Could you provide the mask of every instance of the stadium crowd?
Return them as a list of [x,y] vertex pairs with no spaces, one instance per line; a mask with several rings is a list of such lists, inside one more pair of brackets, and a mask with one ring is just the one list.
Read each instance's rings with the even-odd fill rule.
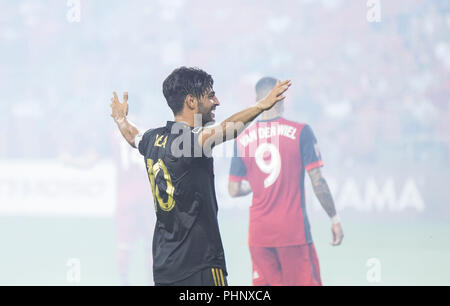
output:
[[99,156],[111,157],[111,124],[107,109],[112,89],[128,90],[130,94],[131,115],[143,126],[161,123],[161,119],[170,116],[170,110],[162,104],[161,82],[174,67],[181,65],[195,65],[212,72],[216,81],[216,90],[223,103],[219,116],[225,116],[254,100],[253,86],[258,77],[268,74],[291,78],[294,85],[289,95],[288,113],[291,118],[310,122],[327,150],[326,160],[378,165],[449,164],[450,156],[450,76],[450,4],[444,0],[428,1],[422,0],[381,2],[381,21],[371,23],[366,19],[367,7],[365,1],[324,0],[320,1],[228,1],[219,3],[202,0],[178,1],[139,1],[131,8],[128,3],[113,1],[107,11],[99,3],[82,1],[80,22],[70,22],[65,18],[68,7],[62,4],[60,11],[46,10],[45,2],[23,1],[19,6],[8,2],[2,9],[0,39],[3,101],[0,105],[0,159],[21,159],[55,158],[66,152],[77,155],[95,151]]

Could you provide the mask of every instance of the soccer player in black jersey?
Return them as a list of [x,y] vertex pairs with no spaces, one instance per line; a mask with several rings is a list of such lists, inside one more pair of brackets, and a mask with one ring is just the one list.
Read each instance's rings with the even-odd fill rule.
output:
[[[144,156],[149,179],[153,194],[157,219],[153,240],[153,260],[154,280],[156,285],[170,285],[225,286],[227,273],[223,248],[219,231],[217,216],[218,209],[214,185],[213,162],[211,155],[212,147],[233,138],[244,129],[244,125],[250,122],[262,112],[270,108],[276,103],[284,99],[283,93],[292,85],[290,81],[279,82],[267,96],[259,101],[255,105],[235,114],[216,126],[205,125],[214,121],[216,107],[220,105],[213,89],[213,79],[208,73],[196,68],[179,67],[172,72],[163,83],[163,93],[174,114],[174,121],[168,121],[166,126],[150,129],[143,134],[126,118],[128,111],[128,93],[124,93],[122,104],[115,93],[111,100],[112,116],[126,141]],[[231,138],[229,126],[233,127]]]

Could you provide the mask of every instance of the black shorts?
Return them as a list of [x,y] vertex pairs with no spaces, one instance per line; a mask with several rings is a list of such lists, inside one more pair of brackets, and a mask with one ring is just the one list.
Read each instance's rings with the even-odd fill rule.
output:
[[155,283],[155,286],[228,286],[226,277],[223,272],[222,268],[208,268],[195,273],[187,278],[173,283],[164,284],[160,283]]

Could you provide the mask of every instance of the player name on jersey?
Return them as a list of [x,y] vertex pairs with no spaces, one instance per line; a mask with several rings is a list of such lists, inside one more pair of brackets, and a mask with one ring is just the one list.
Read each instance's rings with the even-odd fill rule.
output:
[[244,147],[253,142],[259,139],[264,139],[281,136],[287,137],[293,140],[297,139],[295,137],[297,129],[296,127],[284,124],[279,124],[275,122],[269,126],[262,126],[257,129],[252,129],[248,134],[244,134],[239,140],[240,144]]

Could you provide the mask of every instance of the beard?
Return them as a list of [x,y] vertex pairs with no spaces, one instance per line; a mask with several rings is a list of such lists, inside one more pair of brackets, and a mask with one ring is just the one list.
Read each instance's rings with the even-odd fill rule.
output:
[[202,126],[204,126],[208,124],[212,124],[215,123],[215,114],[212,112],[215,111],[215,108],[208,108],[204,106],[200,103],[199,105],[199,109],[198,113],[201,117],[202,122]]

